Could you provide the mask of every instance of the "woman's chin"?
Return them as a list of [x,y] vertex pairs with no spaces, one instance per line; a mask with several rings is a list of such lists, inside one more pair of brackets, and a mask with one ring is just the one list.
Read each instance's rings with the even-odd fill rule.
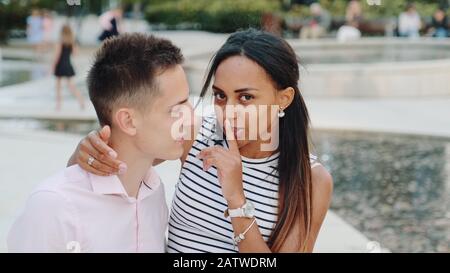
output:
[[250,141],[245,139],[237,139],[236,142],[237,144],[239,149],[240,149],[248,144],[249,144]]

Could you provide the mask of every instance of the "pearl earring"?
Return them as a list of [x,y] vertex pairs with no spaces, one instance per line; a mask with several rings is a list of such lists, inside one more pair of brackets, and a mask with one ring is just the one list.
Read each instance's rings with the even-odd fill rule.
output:
[[278,116],[279,118],[283,118],[285,115],[285,113],[282,107],[280,107],[278,112]]

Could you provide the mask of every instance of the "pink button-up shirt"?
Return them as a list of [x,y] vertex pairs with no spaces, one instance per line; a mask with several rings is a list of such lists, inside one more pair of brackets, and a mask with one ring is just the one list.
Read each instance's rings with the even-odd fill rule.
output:
[[14,223],[9,233],[7,243],[9,252],[165,252],[165,235],[168,219],[168,210],[165,199],[164,187],[155,171],[150,169],[140,187],[137,199],[128,196],[121,182],[117,176],[103,177],[94,175],[86,172],[77,165],[70,167],[51,177],[34,190],[27,202],[24,210]]

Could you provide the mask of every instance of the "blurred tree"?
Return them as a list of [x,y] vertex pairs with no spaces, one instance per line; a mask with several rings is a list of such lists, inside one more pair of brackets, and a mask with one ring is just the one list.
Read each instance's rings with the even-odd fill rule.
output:
[[[89,13],[100,14],[114,3],[123,4],[126,12],[146,11],[146,18],[153,23],[165,23],[169,25],[175,25],[184,22],[197,22],[209,31],[228,31],[235,26],[244,25],[255,25],[261,12],[267,10],[266,5],[272,13],[279,13],[283,12],[292,16],[305,16],[309,14],[308,4],[318,1],[335,17],[344,17],[347,0],[267,0],[263,1],[257,0],[163,0],[81,0],[81,6],[69,6],[66,0],[0,0],[0,40],[4,40],[8,35],[10,29],[25,29],[25,19],[32,8],[43,8],[56,11],[61,14],[82,16]],[[449,7],[450,0],[381,0],[381,6],[369,6],[366,0],[361,0],[365,17],[370,19],[383,18],[390,18],[398,16],[408,2],[415,2],[420,15],[428,19],[439,6]]]

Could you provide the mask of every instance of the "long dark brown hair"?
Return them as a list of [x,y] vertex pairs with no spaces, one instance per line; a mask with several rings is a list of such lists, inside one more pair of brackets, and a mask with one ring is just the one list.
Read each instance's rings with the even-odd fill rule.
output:
[[271,78],[278,91],[291,87],[296,91],[292,102],[285,110],[285,116],[279,119],[279,158],[277,171],[279,178],[279,192],[278,215],[275,227],[268,241],[269,246],[273,252],[278,252],[289,234],[298,223],[300,240],[298,244],[298,250],[306,251],[310,231],[312,206],[311,201],[311,170],[309,154],[309,117],[307,109],[298,87],[299,75],[299,59],[290,45],[283,39],[269,33],[252,29],[233,33],[219,50],[212,58],[200,96],[202,99],[207,92],[217,69],[221,62],[232,56],[245,56],[260,65]]

